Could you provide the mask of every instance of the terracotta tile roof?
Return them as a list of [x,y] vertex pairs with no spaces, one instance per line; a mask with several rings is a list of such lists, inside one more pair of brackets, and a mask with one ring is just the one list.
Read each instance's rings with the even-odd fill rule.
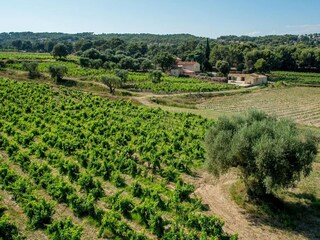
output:
[[185,73],[190,73],[188,74],[196,73],[194,71],[186,69],[183,69],[184,74]]

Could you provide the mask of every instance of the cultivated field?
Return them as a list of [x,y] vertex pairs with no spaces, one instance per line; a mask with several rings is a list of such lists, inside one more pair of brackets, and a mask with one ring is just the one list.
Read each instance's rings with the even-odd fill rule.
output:
[[[207,215],[205,207],[194,193],[195,187],[182,180],[182,176],[191,174],[194,168],[204,162],[204,152],[202,141],[205,131],[213,122],[197,116],[186,114],[176,114],[137,106],[125,101],[112,101],[62,88],[55,88],[35,83],[25,83],[0,78],[0,183],[4,190],[1,194],[5,205],[9,201],[20,209],[19,219],[25,219],[32,230],[39,230],[41,240],[59,234],[74,234],[79,237],[71,239],[96,239],[100,237],[110,239],[176,239],[198,239],[204,235],[205,239],[230,238],[222,231],[223,221],[214,215]],[[25,220],[23,227],[18,224],[18,228],[23,229],[27,226]],[[35,232],[31,231],[29,237],[34,236]],[[9,206],[10,212],[15,211]],[[9,214],[13,221],[14,216]]]
[[320,73],[312,73],[296,72],[276,71],[274,72],[272,72],[270,77],[272,81],[283,81],[287,83],[294,84],[303,84],[320,85]]
[[236,113],[244,111],[251,108],[255,108],[263,110],[271,114],[275,114],[280,117],[291,118],[301,124],[305,124],[311,126],[320,127],[320,88],[302,87],[289,87],[285,88],[264,89],[259,91],[253,91],[252,93],[242,94],[238,94],[230,96],[222,96],[211,98],[211,99],[197,105],[195,106],[199,109],[209,111],[213,111],[217,113]]
[[[157,84],[152,83],[148,73],[144,72],[129,72],[127,82],[123,87],[129,90],[141,92],[151,92],[159,94],[164,93],[198,92],[209,92],[233,89],[237,88],[236,86],[211,82],[194,78],[182,78],[166,76],[164,75],[161,82]],[[68,68],[68,71],[65,77],[76,78],[81,80],[98,81],[100,80],[102,75],[110,74],[113,70],[101,68],[97,69],[81,67],[79,61],[79,57],[75,56],[68,56],[68,61],[55,61],[50,54],[28,53],[0,53],[0,59],[10,60],[6,67],[9,69],[19,70],[19,71],[23,70],[23,62],[33,61],[38,61],[39,63],[38,70],[42,73],[48,74],[49,65],[62,65]]]

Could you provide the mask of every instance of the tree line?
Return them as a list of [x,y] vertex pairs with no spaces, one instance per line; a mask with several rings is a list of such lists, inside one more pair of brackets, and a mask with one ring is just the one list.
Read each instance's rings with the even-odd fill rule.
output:
[[268,72],[272,70],[297,71],[320,71],[320,34],[254,37],[242,36],[225,36],[215,39],[207,39],[186,34],[164,35],[140,34],[106,34],[96,35],[92,33],[71,34],[55,33],[28,33],[0,33],[0,49],[13,49],[18,51],[41,52],[51,52],[60,59],[69,54],[81,56],[80,64],[85,67],[113,69],[118,68],[136,71],[147,71],[158,66],[164,71],[170,69],[175,63],[175,58],[178,57],[185,61],[196,61],[200,63],[202,71],[220,70],[217,67],[223,65],[223,69],[227,67],[240,71],[253,72]]

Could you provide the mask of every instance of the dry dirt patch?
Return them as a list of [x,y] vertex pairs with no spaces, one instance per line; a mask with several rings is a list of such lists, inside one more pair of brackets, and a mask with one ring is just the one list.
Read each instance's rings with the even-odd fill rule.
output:
[[279,229],[263,223],[259,217],[254,217],[238,206],[231,198],[229,194],[229,188],[237,179],[234,174],[230,173],[223,176],[218,180],[213,178],[208,174],[201,172],[198,177],[190,177],[186,176],[186,180],[194,184],[196,188],[195,194],[202,198],[204,204],[208,204],[209,208],[208,214],[216,215],[222,218],[225,223],[224,230],[230,233],[238,233],[239,239],[279,240],[294,239],[292,240],[309,239],[304,236],[297,233],[294,233]]

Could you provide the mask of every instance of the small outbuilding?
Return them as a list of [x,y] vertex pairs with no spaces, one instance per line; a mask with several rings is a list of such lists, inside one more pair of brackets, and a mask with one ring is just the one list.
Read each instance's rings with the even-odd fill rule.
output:
[[267,76],[259,74],[236,74],[232,73],[228,75],[228,82],[229,84],[233,84],[241,86],[250,86],[267,84]]

